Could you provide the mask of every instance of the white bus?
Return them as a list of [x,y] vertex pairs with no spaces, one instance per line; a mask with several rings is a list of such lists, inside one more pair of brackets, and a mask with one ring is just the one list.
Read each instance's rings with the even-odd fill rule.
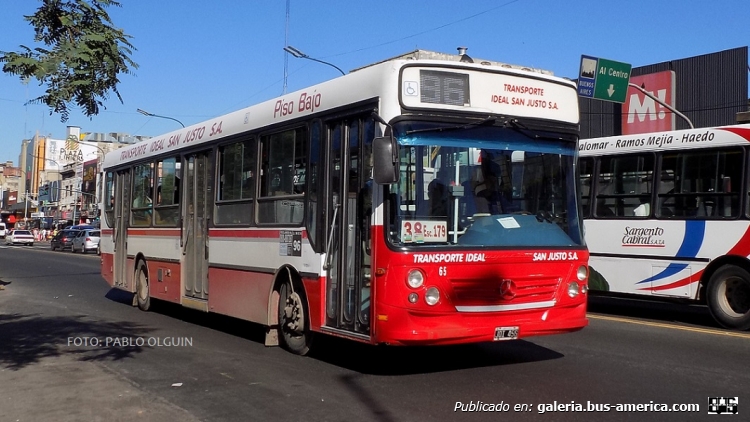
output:
[[664,298],[681,298],[706,303],[713,317],[723,326],[740,330],[750,328],[750,208],[748,161],[750,157],[750,125],[728,126],[608,137],[581,140],[579,165],[586,241],[591,254],[591,273],[590,286],[592,290]]
[[154,298],[267,325],[267,345],[281,344],[297,354],[307,353],[313,333],[323,333],[375,344],[442,344],[509,340],[535,335],[571,332],[586,326],[587,251],[583,242],[575,178],[579,118],[576,87],[572,82],[543,73],[490,62],[467,63],[454,56],[418,51],[409,55],[368,66],[335,79],[106,154],[103,165],[102,274],[111,286],[135,293],[134,302],[145,311]]

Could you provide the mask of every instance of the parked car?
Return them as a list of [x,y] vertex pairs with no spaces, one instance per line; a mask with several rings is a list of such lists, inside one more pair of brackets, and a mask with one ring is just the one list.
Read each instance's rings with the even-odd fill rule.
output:
[[85,224],[81,224],[79,225],[74,225],[66,227],[65,226],[65,230],[87,230],[96,229],[98,228],[91,225]]
[[0,223],[0,238],[5,238],[7,232],[5,223]]
[[80,231],[78,230],[62,230],[53,237],[50,242],[51,250],[56,250],[58,249],[62,251],[66,249],[71,249],[73,239],[77,236]]
[[71,249],[73,253],[80,251],[81,253],[85,253],[89,251],[94,251],[99,252],[100,229],[89,229],[87,230],[81,230],[72,241]]
[[6,236],[5,243],[9,245],[18,244],[24,244],[28,245],[33,246],[34,241],[34,237],[32,233],[28,230],[12,230],[10,234]]

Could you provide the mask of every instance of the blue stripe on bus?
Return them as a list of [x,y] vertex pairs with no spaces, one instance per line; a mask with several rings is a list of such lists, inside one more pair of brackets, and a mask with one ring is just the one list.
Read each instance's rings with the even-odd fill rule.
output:
[[[703,242],[705,234],[705,221],[701,220],[687,220],[685,230],[683,241],[676,255],[676,258],[695,258]],[[689,264],[677,263],[670,263],[663,271],[653,276],[641,281],[635,284],[640,284],[657,280],[663,279],[678,273],[686,268]]]

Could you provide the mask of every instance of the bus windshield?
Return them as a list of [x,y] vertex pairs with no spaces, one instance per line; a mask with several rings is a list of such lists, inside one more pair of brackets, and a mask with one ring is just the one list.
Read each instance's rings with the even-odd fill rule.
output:
[[411,122],[397,124],[394,129],[400,145],[399,151],[400,175],[399,182],[391,185],[386,199],[389,216],[389,240],[395,247],[472,247],[481,246],[507,248],[540,247],[574,247],[583,245],[576,198],[576,184],[574,166],[577,142],[575,137],[507,127],[476,125],[453,126]]

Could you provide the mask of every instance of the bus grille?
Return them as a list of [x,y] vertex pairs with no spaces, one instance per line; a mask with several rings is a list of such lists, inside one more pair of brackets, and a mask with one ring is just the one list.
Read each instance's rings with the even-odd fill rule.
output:
[[507,288],[503,288],[504,279],[455,279],[451,280],[453,295],[452,301],[455,306],[482,306],[504,304],[511,304],[550,301],[555,299],[555,295],[562,278],[536,277],[511,278],[513,295],[507,294]]

